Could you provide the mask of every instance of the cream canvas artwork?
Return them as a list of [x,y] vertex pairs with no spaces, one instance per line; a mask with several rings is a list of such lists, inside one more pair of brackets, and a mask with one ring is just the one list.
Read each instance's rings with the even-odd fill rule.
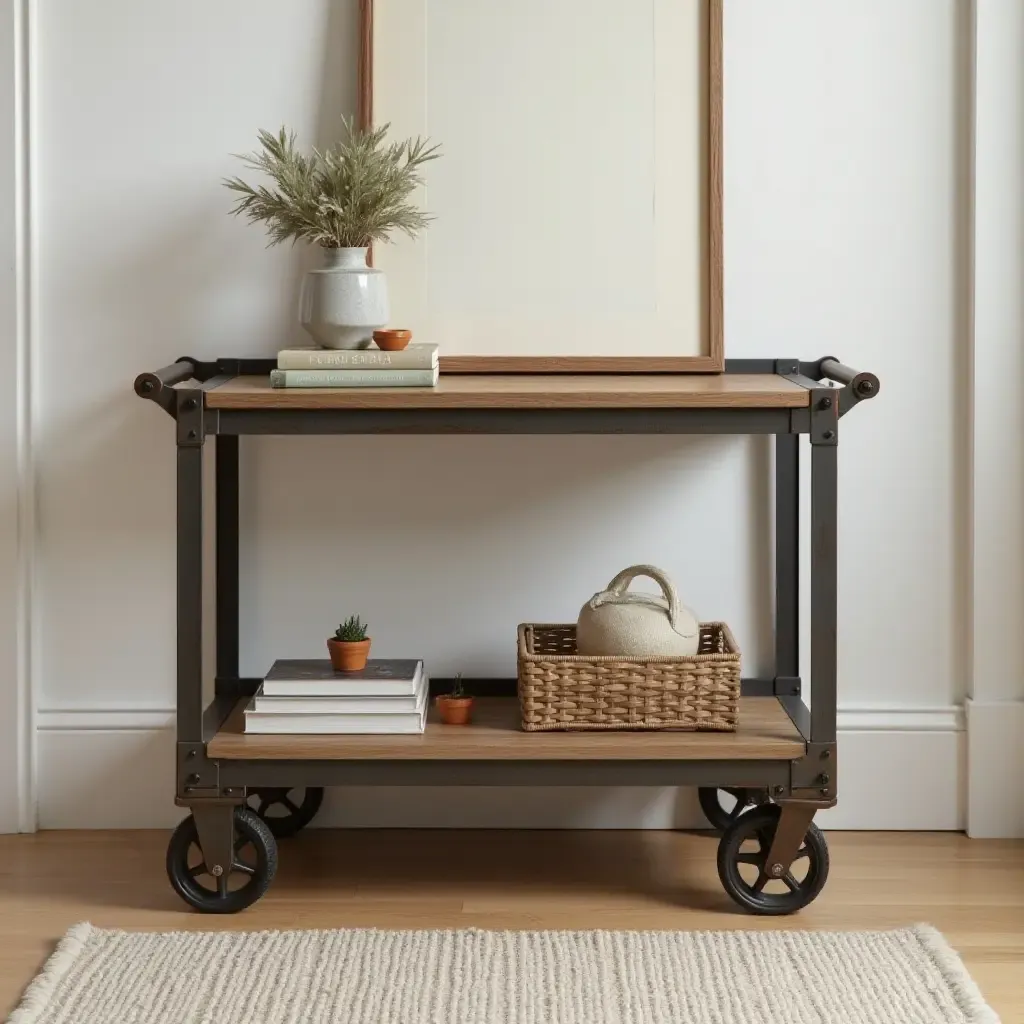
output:
[[722,369],[721,192],[721,0],[437,0],[364,0],[363,115],[377,125],[389,124],[394,138],[422,135],[442,145],[443,157],[428,166],[419,200],[435,219],[416,241],[399,237],[375,249],[374,261],[388,276],[394,322],[441,346],[443,370],[714,371]]

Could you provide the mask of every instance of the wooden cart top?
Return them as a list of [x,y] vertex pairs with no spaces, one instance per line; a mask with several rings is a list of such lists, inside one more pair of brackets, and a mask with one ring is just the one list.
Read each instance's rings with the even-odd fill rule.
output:
[[473,722],[467,726],[448,726],[437,720],[435,709],[431,707],[425,733],[413,735],[262,735],[244,733],[244,710],[249,698],[240,700],[218,734],[208,744],[209,758],[252,760],[532,760],[550,761],[605,760],[787,760],[805,756],[805,741],[776,697],[741,697],[738,729],[734,732],[628,731],[586,732],[524,732],[520,727],[519,702],[514,698],[486,697],[476,699]]
[[206,389],[206,406],[215,409],[271,410],[280,409],[588,409],[617,408],[771,409],[808,407],[811,393],[804,387],[773,373],[749,374],[700,375],[442,375],[435,388],[271,388],[268,376],[237,376]]

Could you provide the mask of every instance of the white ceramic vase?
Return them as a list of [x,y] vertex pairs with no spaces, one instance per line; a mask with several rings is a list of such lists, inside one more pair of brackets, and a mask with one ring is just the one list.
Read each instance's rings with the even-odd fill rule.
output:
[[323,267],[306,272],[303,282],[300,300],[300,318],[302,325],[320,347],[332,349],[363,349],[370,345],[374,330],[384,327],[390,318],[386,279],[382,271],[367,266],[367,247],[355,248],[323,248]]

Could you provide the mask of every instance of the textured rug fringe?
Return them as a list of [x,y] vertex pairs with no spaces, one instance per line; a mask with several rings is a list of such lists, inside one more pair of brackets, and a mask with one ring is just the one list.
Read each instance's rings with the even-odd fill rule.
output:
[[47,1008],[56,987],[74,964],[93,932],[93,926],[88,922],[80,922],[68,930],[40,972],[25,991],[21,1001],[8,1020],[7,1024],[34,1024]]
[[929,924],[917,924],[913,931],[945,980],[962,1008],[968,1024],[1000,1024],[1000,1018],[987,1004],[979,988],[967,970],[961,959],[939,930]]
[[[228,932],[182,931],[146,933],[147,964],[161,968],[148,982],[162,997],[169,994],[165,1019],[192,1020],[197,1006],[204,1006],[202,1019],[251,1024],[252,1017],[239,1017],[199,975],[181,985],[182,965],[196,958],[220,956],[232,971],[260,971],[260,959],[292,958],[297,970],[279,977],[290,990],[283,993],[272,985],[258,1006],[269,1020],[292,1020],[295,1004],[314,995],[307,978],[318,962],[343,962],[350,957],[368,971],[384,971],[379,984],[353,988],[343,972],[315,996],[308,1021],[377,1019],[395,1009],[393,995],[383,1005],[377,995],[392,983],[397,994],[412,992],[425,1004],[409,1016],[419,1022],[439,1020],[427,1004],[452,1006],[452,1021],[516,1021],[525,1024],[594,1021],[593,1006],[577,1006],[585,991],[552,1014],[551,998],[528,987],[507,1001],[504,993],[513,982],[499,977],[509,962],[527,963],[541,987],[558,977],[559,958],[568,943],[579,939],[580,969],[597,979],[601,963],[652,965],[653,976],[612,970],[613,980],[601,986],[599,1004],[631,1003],[644,1021],[665,1019],[665,1006],[685,1001],[677,982],[663,984],[663,980],[713,964],[725,970],[746,959],[769,939],[762,932],[561,930],[537,932],[479,929],[369,929]],[[782,956],[781,963],[796,964],[801,957],[818,956],[831,939],[832,955],[821,962],[837,967],[837,951],[857,960],[857,940],[878,942],[866,962],[878,976],[864,995],[887,1020],[881,999],[916,999],[919,1010],[934,1006],[933,1024],[1001,1024],[959,956],[942,933],[928,923],[880,932],[785,931],[768,948]],[[117,1021],[134,1016],[140,993],[122,978],[124,963],[140,933],[96,928],[83,921],[68,930],[29,987],[6,1024],[28,1024]],[[459,975],[474,966],[498,972],[493,986],[458,985]],[[772,1004],[771,1020],[792,1022],[794,1005]],[[437,959],[460,969],[433,971],[415,967],[417,956],[426,964]],[[832,970],[839,985],[865,981],[854,973]],[[833,1019],[846,1018],[842,1004],[831,1000]],[[825,1020],[816,1012],[798,1014],[800,1021]],[[699,1020],[725,1019],[711,1007]],[[245,944],[256,941],[255,958],[244,953]],[[120,978],[114,990],[103,979]],[[660,1016],[653,1015],[660,1000]]]

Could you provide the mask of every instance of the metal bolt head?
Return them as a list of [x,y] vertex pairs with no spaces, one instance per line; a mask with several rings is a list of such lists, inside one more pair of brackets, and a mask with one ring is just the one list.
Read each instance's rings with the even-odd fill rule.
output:
[[831,430],[826,430],[822,436],[825,441],[832,441],[836,436],[835,432]]
[[197,400],[194,398],[190,398],[184,401],[183,405],[186,410],[192,410],[196,409],[197,405]]
[[187,759],[195,759],[198,755],[198,750],[192,747],[187,753]]
[[873,382],[869,380],[862,380],[859,384],[857,389],[859,393],[866,396],[872,394],[875,390]]
[[826,749],[821,752],[820,756],[822,760],[826,760],[830,759],[831,755],[831,751],[828,749]]
[[820,785],[827,785],[830,781],[830,777],[827,773],[823,773],[819,775],[818,781]]
[[188,431],[188,438],[192,440],[196,439],[198,435],[196,430],[193,429]]
[[768,869],[768,874],[773,878],[780,878],[784,873],[783,865],[779,863],[773,863]]
[[817,407],[822,410],[826,410],[832,407],[832,398],[827,396],[821,399]]
[[829,797],[830,795],[828,788],[820,788],[820,795],[824,797]]
[[780,796],[784,794],[785,790],[784,786],[776,786],[774,789],[775,795]]
[[154,388],[153,380],[146,380],[141,383],[141,391],[147,394],[152,392]]
[[190,774],[187,779],[187,783],[190,785],[198,785],[201,781],[201,777],[197,774]]
[[220,865],[215,865],[211,867],[210,872],[211,875],[218,878],[222,876],[224,871],[223,867]]

